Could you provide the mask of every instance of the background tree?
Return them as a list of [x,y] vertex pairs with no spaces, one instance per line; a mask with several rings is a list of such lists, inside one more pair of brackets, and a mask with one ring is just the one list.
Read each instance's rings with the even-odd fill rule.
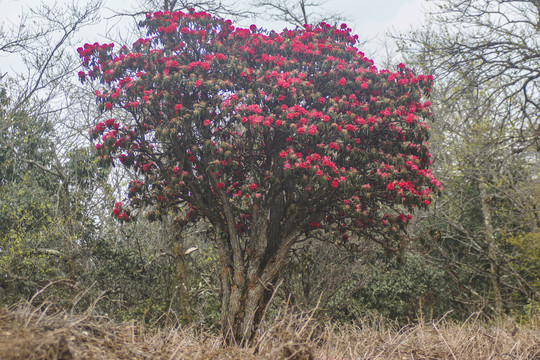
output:
[[538,211],[535,205],[538,201],[538,113],[535,109],[538,105],[538,68],[534,65],[538,54],[537,33],[538,9],[534,1],[437,1],[441,10],[432,16],[428,26],[401,37],[401,47],[410,62],[423,71],[432,71],[439,80],[432,94],[437,105],[438,120],[434,126],[434,136],[431,142],[434,155],[434,171],[446,186],[446,191],[418,228],[430,245],[421,251],[427,251],[434,264],[441,264],[453,282],[452,297],[455,301],[455,308],[463,311],[461,316],[467,316],[471,309],[493,315],[514,311],[521,312],[527,303],[533,303],[538,290],[533,287],[534,280],[526,269],[516,266],[519,256],[525,256],[511,241],[521,238],[533,239],[538,230]]
[[435,69],[441,81],[447,80],[448,85],[458,77],[468,80],[454,91],[445,93],[449,101],[457,102],[460,97],[466,96],[468,91],[488,82],[495,85],[488,88],[484,87],[485,95],[483,99],[493,107],[493,111],[500,114],[500,124],[510,122],[506,133],[499,140],[500,144],[511,142],[515,144],[515,151],[524,150],[530,146],[540,151],[539,92],[539,83],[540,75],[537,61],[540,55],[540,46],[537,41],[539,33],[540,8],[537,0],[502,0],[488,1],[466,0],[437,0],[433,2],[440,7],[440,11],[433,14],[431,25],[401,37],[403,41],[401,46],[407,53],[416,57],[420,65]]
[[510,261],[515,255],[515,249],[505,240],[509,237],[534,232],[537,227],[535,216],[535,204],[538,200],[536,188],[538,184],[534,177],[538,170],[538,161],[535,151],[523,151],[517,157],[511,144],[499,145],[498,141],[507,130],[500,125],[497,114],[493,114],[490,107],[483,107],[484,99],[476,102],[477,93],[469,95],[464,107],[453,106],[449,109],[439,111],[440,119],[434,130],[435,167],[437,174],[446,184],[445,193],[437,202],[437,211],[430,212],[422,226],[424,231],[434,231],[436,241],[430,253],[436,263],[445,264],[447,270],[459,286],[452,291],[462,304],[455,307],[465,309],[464,317],[473,308],[484,313],[500,315],[512,309],[518,309],[531,298],[531,287],[511,265]]
[[355,241],[374,240],[392,249],[403,246],[400,233],[411,217],[408,213],[417,207],[426,207],[440,184],[429,172],[429,152],[425,144],[428,134],[424,120],[430,116],[429,103],[421,101],[422,93],[429,91],[432,77],[414,74],[402,64],[396,72],[380,71],[354,47],[355,39],[346,27],[340,29],[324,24],[318,27],[266,34],[253,26],[249,29],[234,28],[230,22],[214,18],[205,13],[156,12],[143,22],[151,38],[138,40],[131,50],[124,45],[116,55],[112,53],[112,45],[85,45],[79,52],[88,71],[79,75],[81,79],[99,79],[105,89],[96,93],[102,112],[124,107],[131,117],[125,120],[109,119],[98,124],[93,131],[94,138],[102,138],[96,146],[103,166],[116,159],[139,176],[128,188],[129,203],[117,203],[113,213],[122,221],[129,220],[132,210],[150,204],[154,206],[146,215],[155,220],[165,212],[186,203],[189,208],[185,219],[192,222],[202,215],[212,224],[221,265],[222,329],[230,338],[249,339],[261,319],[276,278],[283,269],[291,247],[297,242],[323,234],[354,247]]
[[[326,22],[332,24],[340,23],[348,19],[342,14],[330,11],[324,8],[326,1],[313,1],[299,0],[294,2],[281,0],[263,0],[256,2],[254,6],[257,10],[256,14],[272,20],[282,21],[297,27],[302,27],[306,24],[315,25],[321,22]],[[265,9],[266,12],[261,13],[259,9]]]
[[[68,84],[79,64],[74,61],[71,42],[80,28],[92,23],[100,6],[99,2],[91,2],[83,6],[74,5],[65,8],[43,5],[30,10],[18,27],[4,27],[0,47],[3,54],[10,53],[21,57],[21,63],[13,69],[2,68],[0,111],[0,173],[2,229],[0,243],[0,256],[3,272],[8,275],[2,278],[3,298],[15,301],[20,297],[29,296],[43,286],[45,282],[63,278],[77,280],[83,266],[82,247],[87,243],[90,233],[95,230],[90,204],[98,182],[104,180],[105,174],[93,165],[86,128],[81,138],[79,123],[85,120],[82,116],[73,116],[74,108],[82,103],[73,101],[84,99],[79,93],[75,97],[76,87]],[[62,123],[61,131],[56,127]]]

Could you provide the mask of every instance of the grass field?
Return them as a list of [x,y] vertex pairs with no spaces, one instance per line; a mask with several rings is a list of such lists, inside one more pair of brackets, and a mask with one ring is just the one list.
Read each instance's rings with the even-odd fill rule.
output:
[[254,343],[248,347],[224,346],[219,336],[191,327],[187,328],[153,329],[131,323],[115,323],[108,319],[92,315],[90,311],[83,314],[74,314],[60,308],[53,303],[43,304],[39,307],[25,303],[16,307],[0,309],[0,360],[29,359],[65,360],[78,359],[319,359],[332,360],[381,359],[442,359],[463,360],[478,359],[507,360],[514,359],[540,360],[540,329],[538,323],[520,326],[509,320],[488,324],[482,323],[472,316],[468,321],[458,324],[444,319],[437,321],[425,321],[421,319],[418,323],[400,328],[385,320],[372,318],[353,326],[338,326],[331,323],[318,323],[313,317],[313,312],[297,313],[284,306],[279,316],[261,329]]

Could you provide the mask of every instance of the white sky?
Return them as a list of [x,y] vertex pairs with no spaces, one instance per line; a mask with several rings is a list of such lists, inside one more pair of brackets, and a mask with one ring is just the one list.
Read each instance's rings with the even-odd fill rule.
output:
[[[384,41],[384,34],[390,31],[399,31],[403,32],[420,25],[423,21],[427,5],[426,0],[329,0],[323,7],[337,13],[343,14],[350,19],[347,23],[361,39],[369,40],[367,47],[361,49],[368,57],[373,58],[376,62],[383,61],[384,53],[381,49]],[[30,7],[40,4],[40,0],[0,0],[0,23],[7,24],[18,24],[21,12]],[[99,27],[93,27],[82,32],[80,36],[86,42],[107,41],[99,38],[100,33],[105,34],[105,22]],[[104,7],[116,10],[128,10],[130,6],[136,7],[138,2],[134,0],[104,0]],[[278,31],[285,27],[285,23],[263,21],[255,19],[250,19],[236,25],[247,27],[252,23],[265,28]],[[106,17],[112,13],[104,9],[102,16]],[[56,0],[59,4],[67,2],[67,0]],[[0,58],[5,66],[7,58]],[[85,3],[82,0],[78,3]]]

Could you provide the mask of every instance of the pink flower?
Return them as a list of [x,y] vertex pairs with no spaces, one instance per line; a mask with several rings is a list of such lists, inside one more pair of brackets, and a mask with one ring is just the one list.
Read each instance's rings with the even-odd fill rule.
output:
[[332,149],[337,150],[339,150],[339,146],[338,144],[334,142],[330,142],[328,146]]
[[105,109],[110,110],[114,107],[113,106],[112,103],[108,102],[105,104]]
[[205,126],[209,126],[211,123],[212,122],[208,119],[207,119],[203,121],[203,125]]
[[389,183],[388,185],[387,183],[387,190],[389,191],[394,190],[394,186],[395,187],[393,183]]
[[315,221],[311,221],[313,222],[310,222],[310,226],[314,228],[320,228],[321,225],[319,225],[321,224]]
[[217,185],[217,188],[221,190],[222,189],[226,186],[225,185],[223,182],[219,182]]
[[346,85],[346,80],[343,76],[338,82],[339,85],[342,86]]
[[319,96],[318,101],[320,104],[324,104],[325,102],[326,101],[324,97],[320,97]]
[[146,171],[152,167],[153,163],[151,162],[148,163],[143,165],[142,167],[143,171]]
[[331,185],[331,187],[335,189],[338,188],[339,184],[340,183],[336,180],[333,180],[330,185]]
[[257,189],[257,185],[254,183],[250,184],[250,188],[249,186],[250,190],[251,190],[253,191]]
[[177,112],[182,109],[183,106],[181,104],[177,104],[174,106],[175,112]]
[[356,131],[356,127],[355,126],[351,124],[347,124],[345,127],[347,131],[352,132]]

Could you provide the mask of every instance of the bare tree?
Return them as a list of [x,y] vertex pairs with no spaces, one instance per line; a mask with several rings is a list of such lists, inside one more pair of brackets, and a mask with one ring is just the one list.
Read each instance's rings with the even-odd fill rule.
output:
[[[531,146],[540,151],[540,68],[538,64],[540,57],[540,3],[536,0],[495,0],[491,1],[469,0],[434,0],[441,10],[433,15],[431,23],[424,28],[406,35],[396,36],[401,42],[401,49],[427,67],[436,75],[440,84],[445,83],[447,87],[445,94],[448,101],[454,101],[465,95],[471,89],[488,82],[494,85],[483,90],[487,92],[484,99],[496,106],[496,111],[501,114],[501,125],[511,121],[512,129],[504,134],[499,140],[501,144],[509,142],[516,144],[514,151],[519,152]],[[452,83],[466,78],[467,87],[453,88]]]
[[257,16],[267,17],[272,20],[283,21],[293,25],[301,27],[306,24],[315,25],[321,22],[325,22],[334,24],[348,19],[343,14],[328,11],[323,7],[328,1],[320,0],[298,0],[293,2],[285,0],[259,0],[254,4],[254,9],[265,9],[267,12],[257,12]]
[[[159,11],[186,11],[190,9],[194,9],[198,11],[204,11],[216,16],[238,19],[245,18],[253,15],[254,13],[240,6],[237,1],[229,1],[224,3],[220,0],[139,0],[138,5],[134,8],[112,11],[115,13],[109,18],[132,18],[134,26],[132,28],[137,34],[140,29],[136,26],[144,14]],[[121,31],[114,35],[123,42],[123,36]]]
[[[86,3],[84,7],[74,3],[66,8],[62,8],[43,4],[36,8],[31,8],[28,15],[24,15],[19,25],[5,31],[0,42],[0,52],[17,54],[24,65],[24,71],[4,77],[6,82],[8,77],[12,79],[9,88],[9,95],[11,99],[11,111],[15,111],[23,105],[32,99],[34,112],[43,112],[52,99],[63,96],[63,87],[78,66],[73,49],[73,37],[82,27],[94,23],[97,19],[98,13],[102,2],[97,0]],[[31,20],[35,23],[31,26],[25,25],[24,23]],[[5,129],[6,123],[0,129]]]

